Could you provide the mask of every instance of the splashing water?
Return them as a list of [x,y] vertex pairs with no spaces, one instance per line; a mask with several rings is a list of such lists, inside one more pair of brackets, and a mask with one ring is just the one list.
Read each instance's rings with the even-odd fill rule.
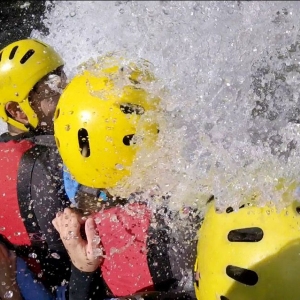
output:
[[[210,194],[215,195],[220,210],[230,205],[234,208],[252,197],[259,205],[271,200],[280,205],[281,195],[293,181],[298,179],[299,133],[299,94],[300,74],[299,21],[300,4],[296,2],[188,1],[83,1],[54,1],[56,7],[46,14],[44,22],[50,33],[47,37],[37,31],[32,31],[32,37],[39,38],[54,46],[66,61],[66,71],[71,78],[76,72],[76,66],[89,59],[104,55],[108,52],[125,51],[130,59],[142,58],[151,62],[165,92],[162,99],[164,107],[163,125],[158,143],[160,149],[142,153],[133,168],[132,186],[146,191],[158,186],[161,193],[172,192],[170,205],[175,208],[185,204],[203,207]],[[273,189],[280,182],[280,178],[285,178],[280,189]],[[124,189],[118,192],[125,194],[132,191]]]
[[6,291],[4,295],[4,299],[9,299],[13,297],[13,292],[11,291]]

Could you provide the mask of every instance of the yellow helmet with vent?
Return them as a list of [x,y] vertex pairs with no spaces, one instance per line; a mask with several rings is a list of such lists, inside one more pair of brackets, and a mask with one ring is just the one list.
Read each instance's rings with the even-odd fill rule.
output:
[[11,101],[17,102],[27,117],[30,125],[35,129],[39,123],[36,115],[29,103],[28,98],[29,93],[36,83],[40,81],[44,76],[53,71],[64,64],[62,58],[55,52],[53,48],[46,44],[36,40],[30,39],[26,39],[12,43],[0,51],[0,117],[6,122],[24,131],[28,131],[28,128],[21,123],[16,121],[8,115],[5,108],[7,103]]
[[285,209],[278,211],[275,206],[269,206],[261,207],[246,205],[234,212],[230,207],[223,213],[217,212],[213,202],[210,203],[202,226],[199,232],[199,238],[197,250],[197,258],[195,266],[195,288],[197,299],[202,300],[251,300],[255,299],[266,300],[279,300],[286,299],[293,300],[300,299],[299,279],[300,275],[300,203],[295,200]]
[[62,94],[56,109],[54,120],[54,127],[56,142],[63,161],[76,180],[83,185],[99,188],[109,188],[115,186],[121,179],[130,174],[130,168],[137,152],[141,145],[148,147],[155,141],[158,131],[158,125],[152,120],[150,114],[158,109],[159,101],[158,97],[153,97],[142,87],[143,83],[154,80],[152,76],[133,65],[126,69],[120,66],[111,66],[104,69],[99,68],[95,65],[93,70],[86,70],[73,78]]

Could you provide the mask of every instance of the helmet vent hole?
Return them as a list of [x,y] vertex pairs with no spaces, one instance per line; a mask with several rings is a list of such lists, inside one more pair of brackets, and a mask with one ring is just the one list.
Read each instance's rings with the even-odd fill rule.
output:
[[31,49],[29,50],[28,50],[22,58],[21,57],[20,63],[23,64],[35,53],[35,51]]
[[13,59],[18,48],[18,46],[15,46],[11,51],[10,56],[9,54],[9,59],[12,60]]
[[[234,211],[235,210],[231,207],[229,207],[226,209],[226,213],[230,213]],[[244,204],[240,206],[239,209],[246,207],[245,206],[245,204]]]
[[129,77],[129,80],[134,84],[140,84],[140,82],[138,80],[134,79],[131,77]]
[[226,268],[226,274],[231,278],[239,282],[249,286],[254,286],[258,281],[258,277],[257,273],[251,270],[246,269],[231,265],[228,265]]
[[58,107],[57,110],[56,110],[54,118],[55,120],[59,117],[60,113],[60,109]]
[[210,197],[207,201],[206,204],[208,204],[214,200],[214,196],[213,195],[211,196]]
[[55,137],[55,140],[58,148],[60,148],[60,144],[59,139]]
[[125,114],[134,114],[140,115],[144,114],[145,111],[143,107],[142,106],[128,103],[124,103],[120,105],[120,107],[121,111]]
[[228,300],[230,299],[224,296],[222,296],[221,295],[220,300]]
[[134,136],[134,134],[130,135],[128,135],[124,136],[123,141],[124,145],[129,146],[133,144],[135,144],[133,140],[133,143],[132,140]]
[[252,227],[250,228],[244,228],[232,230],[228,233],[228,237],[227,237],[230,242],[257,242],[261,240],[262,240],[264,233],[262,229],[257,227]]
[[227,207],[229,208],[226,208],[226,213],[230,213],[234,211],[235,210],[231,207]]
[[299,215],[300,213],[300,207],[298,207],[300,206],[296,207],[296,211]]
[[0,62],[2,58],[2,53],[4,52],[1,52],[0,55]]
[[81,153],[82,156],[85,157],[89,157],[90,155],[90,148],[88,134],[87,130],[83,128],[80,128],[78,132],[78,138],[79,146]]

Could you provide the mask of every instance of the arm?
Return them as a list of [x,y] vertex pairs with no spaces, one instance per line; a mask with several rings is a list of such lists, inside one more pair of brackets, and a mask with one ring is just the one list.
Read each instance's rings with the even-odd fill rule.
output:
[[70,205],[70,203],[64,191],[62,163],[57,151],[53,147],[49,147],[41,154],[40,154],[35,163],[32,174],[31,183],[31,197],[33,201],[33,207],[35,216],[36,216],[39,227],[45,238],[49,248],[54,251],[61,251],[65,252],[65,250],[58,234],[53,226],[52,221],[55,217],[57,212],[62,210]]
[[100,269],[98,269],[92,272],[85,272],[78,270],[72,263],[71,272],[71,276],[69,284],[69,300],[99,300],[104,299],[104,289],[103,279],[101,278]]
[[[61,240],[52,223],[52,221],[58,211],[62,211],[69,203],[64,191],[62,172],[62,164],[59,156],[54,147],[50,147],[43,150],[36,160],[33,168],[31,180],[31,198],[33,201],[33,209],[38,224],[47,244],[47,249],[44,251],[39,251],[38,258],[40,261],[44,275],[50,287],[61,284],[64,280],[69,281],[70,275],[70,260]],[[39,242],[39,248],[41,248],[41,242]]]

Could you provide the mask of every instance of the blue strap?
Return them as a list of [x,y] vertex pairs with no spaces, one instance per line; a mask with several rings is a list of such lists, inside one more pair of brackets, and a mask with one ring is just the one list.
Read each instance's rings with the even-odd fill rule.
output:
[[58,286],[56,290],[56,296],[55,300],[66,300],[66,296],[65,296],[66,294],[67,286]]
[[66,192],[68,197],[73,204],[76,204],[75,197],[77,191],[79,187],[79,183],[73,179],[70,173],[66,168],[64,165],[63,173],[63,177],[65,189]]
[[[79,183],[72,178],[72,176],[65,166],[64,165],[63,173],[63,177],[65,189],[66,192],[68,197],[72,203],[72,204],[76,205],[76,202],[75,197],[80,185]],[[106,193],[102,191],[99,192],[101,193],[97,196],[100,198],[102,198],[102,201],[108,201]]]

